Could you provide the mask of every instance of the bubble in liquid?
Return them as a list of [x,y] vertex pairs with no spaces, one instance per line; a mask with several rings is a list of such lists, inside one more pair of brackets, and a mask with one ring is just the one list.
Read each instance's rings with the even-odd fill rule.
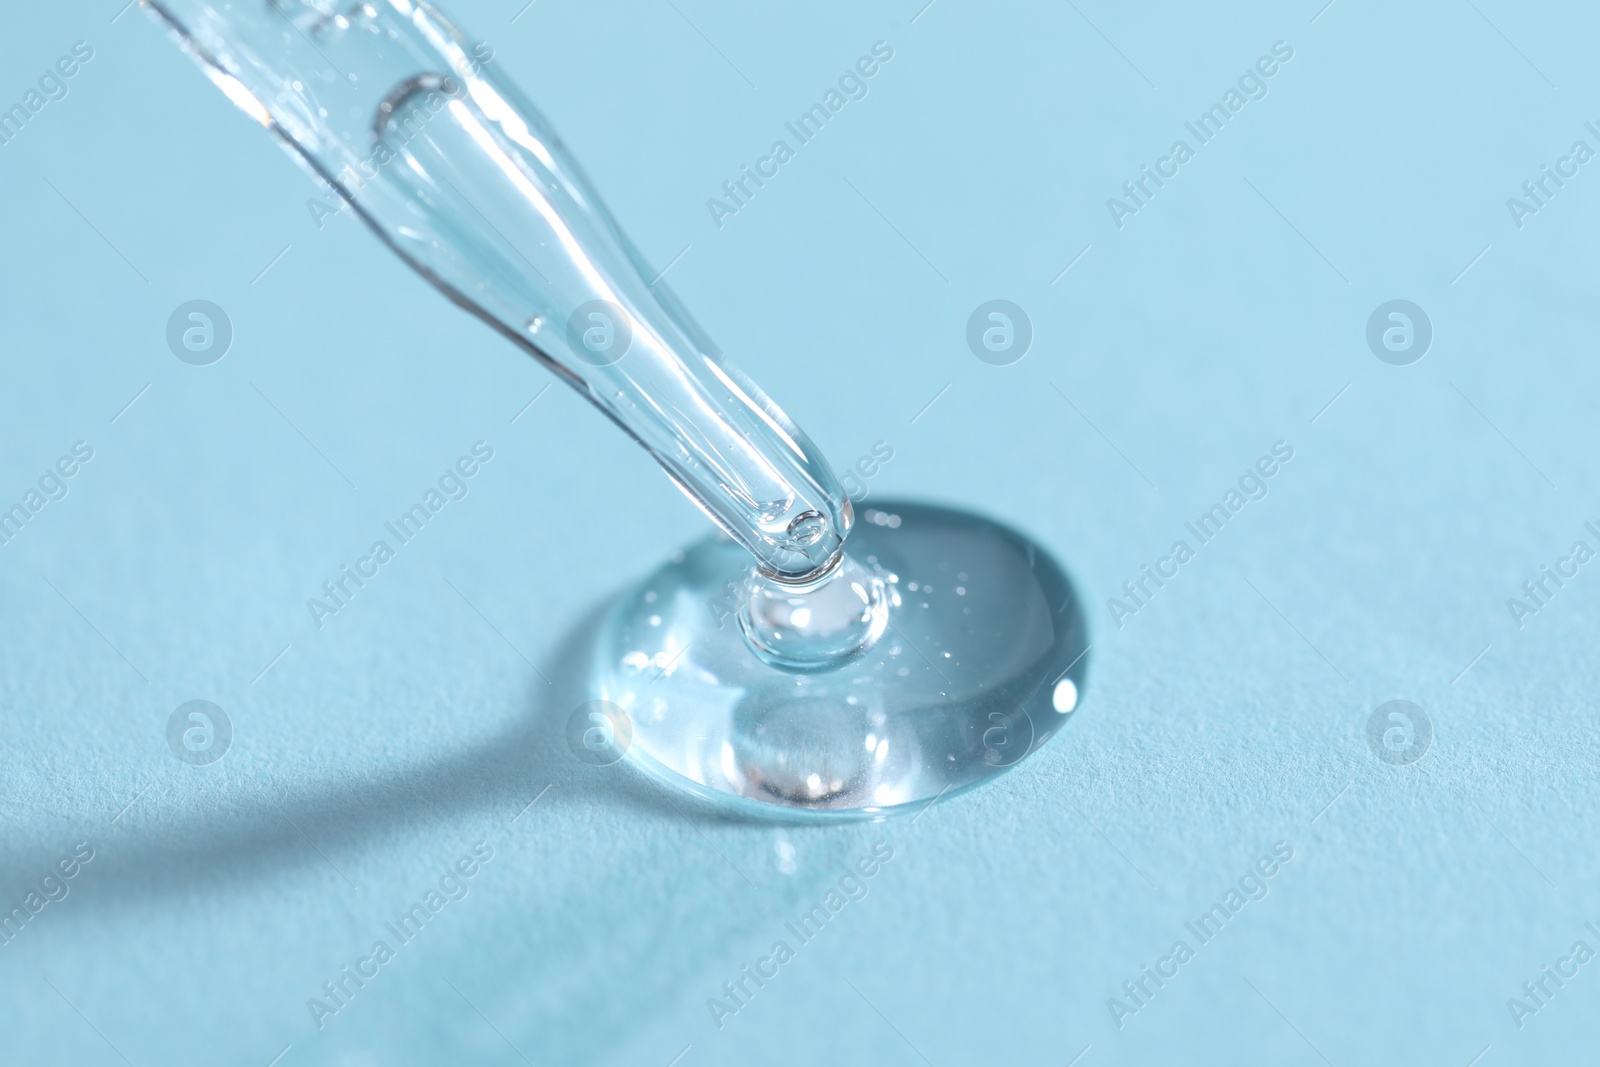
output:
[[808,547],[817,543],[828,531],[828,521],[821,513],[814,510],[808,510],[791,521],[787,531],[789,539],[795,546]]

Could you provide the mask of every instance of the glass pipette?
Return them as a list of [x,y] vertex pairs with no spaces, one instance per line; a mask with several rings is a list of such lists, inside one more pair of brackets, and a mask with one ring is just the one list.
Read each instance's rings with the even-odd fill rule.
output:
[[787,582],[812,582],[835,565],[852,520],[851,508],[828,464],[804,433],[748,378],[728,364],[642,260],[545,120],[495,69],[488,46],[472,44],[431,5],[400,0],[359,3],[306,0],[150,0],[210,76],[230,98],[277,135],[399,255],[445,294],[543,362],[645,447],[696,504],[751,553],[767,576]]

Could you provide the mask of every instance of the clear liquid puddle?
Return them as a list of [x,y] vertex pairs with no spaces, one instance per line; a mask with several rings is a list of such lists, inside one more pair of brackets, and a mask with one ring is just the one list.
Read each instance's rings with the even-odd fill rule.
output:
[[1042,548],[1003,526],[963,512],[922,505],[885,504],[865,512],[846,543],[850,560],[885,584],[887,609],[881,636],[864,651],[835,666],[801,671],[753,652],[737,618],[750,564],[748,553],[723,537],[703,540],[621,598],[601,634],[594,664],[596,691],[628,715],[632,729],[628,758],[643,769],[738,806],[759,805],[769,812],[874,814],[921,803],[990,778],[1038,748],[1068,720],[1079,703],[1087,672],[1085,621],[1069,579]]

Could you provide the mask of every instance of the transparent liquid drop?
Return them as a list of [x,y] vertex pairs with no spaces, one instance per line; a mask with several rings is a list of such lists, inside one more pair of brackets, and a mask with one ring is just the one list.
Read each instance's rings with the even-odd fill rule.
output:
[[[887,606],[879,636],[865,650],[803,671],[755,651],[740,622],[741,603],[749,592],[749,556],[727,538],[707,538],[652,575],[614,607],[598,643],[593,664],[594,690],[633,718],[632,764],[719,802],[780,815],[877,814],[976,784],[1015,764],[1068,722],[1087,678],[1086,626],[1070,581],[1044,550],[1006,527],[957,510],[900,504],[880,509],[901,521],[858,525],[847,544],[847,565],[882,580]],[[672,673],[629,666],[672,660]],[[912,600],[899,596],[914,583],[920,591]],[[965,592],[954,591],[958,572]]]
[[768,580],[752,570],[744,585],[746,590],[738,612],[739,626],[751,650],[768,664],[795,671],[833,670],[874,646],[884,635],[890,612],[900,601],[880,570],[862,566],[847,555],[822,579],[796,586]]

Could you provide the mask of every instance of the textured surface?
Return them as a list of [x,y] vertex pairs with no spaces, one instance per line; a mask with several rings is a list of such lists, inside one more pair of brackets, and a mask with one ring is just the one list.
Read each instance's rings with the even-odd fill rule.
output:
[[[957,503],[1001,517],[1052,547],[1091,601],[1090,681],[1076,722],[1008,776],[907,820],[818,830],[723,821],[566,752],[561,727],[584,693],[574,668],[597,607],[705,525],[635,449],[563,388],[530,362],[432,294],[349,218],[311,210],[318,191],[135,10],[101,0],[12,10],[0,42],[0,106],[9,106],[80,39],[94,55],[0,152],[6,255],[0,265],[0,501],[9,507],[79,440],[95,454],[0,552],[1,899],[19,904],[82,841],[95,854],[0,953],[0,1021],[7,1063],[377,1064],[1052,1063],[1572,1063],[1591,1058],[1600,1032],[1600,962],[1533,999],[1522,988],[1581,941],[1600,951],[1595,768],[1600,580],[1584,568],[1517,625],[1506,599],[1596,534],[1594,302],[1598,177],[1591,162],[1518,222],[1506,201],[1596,133],[1595,14],[1575,4],[1129,5],[752,5],[463,1],[451,8],[561,128],[631,233],[709,330],[845,468],[883,441],[895,450],[868,491]],[[304,605],[479,440],[495,454],[454,501],[320,629]],[[742,209],[718,223],[706,203],[879,40],[895,55]],[[174,359],[163,335],[172,310],[194,298],[220,304],[235,329],[227,357],[203,368]],[[995,297],[1024,307],[1035,335],[1025,359],[994,367],[967,349],[968,315]],[[190,699],[215,701],[234,725],[227,756],[202,768],[172,757],[167,718]],[[1368,316],[1393,298],[1424,307],[1435,332],[1425,359],[1394,367],[1367,347]],[[1432,748],[1410,765],[1379,760],[1367,737],[1372,710],[1397,697],[1426,709]],[[1207,145],[1185,129],[1280,40],[1294,53]],[[1281,440],[1294,455],[1207,545],[1185,530]],[[881,840],[894,853],[809,943],[787,930]],[[408,944],[386,930],[481,841],[494,852]],[[1280,842],[1294,851],[1216,936],[1205,945],[1187,929]],[[1195,154],[1119,228],[1105,202],[1182,137]],[[1116,621],[1104,602],[1184,538],[1195,556],[1136,613]],[[306,1002],[382,939],[394,957],[319,1029]],[[706,1001],[783,940],[794,956],[720,1029]],[[1181,940],[1193,956],[1122,1025],[1107,1002]]]

